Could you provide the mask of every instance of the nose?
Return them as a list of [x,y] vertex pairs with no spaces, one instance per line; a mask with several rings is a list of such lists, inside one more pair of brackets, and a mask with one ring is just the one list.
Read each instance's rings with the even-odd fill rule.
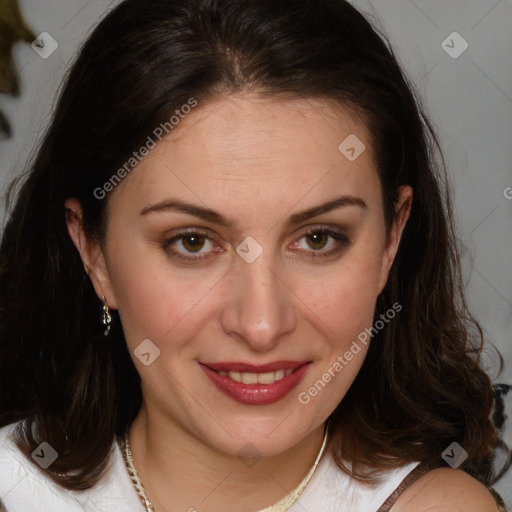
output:
[[258,352],[272,351],[285,335],[292,333],[296,326],[297,320],[297,312],[294,302],[294,295],[288,287],[282,271],[267,256],[264,251],[262,255],[250,264],[240,258],[235,262],[235,266],[229,277],[229,297],[222,313],[222,325],[225,332],[250,346],[253,351]]

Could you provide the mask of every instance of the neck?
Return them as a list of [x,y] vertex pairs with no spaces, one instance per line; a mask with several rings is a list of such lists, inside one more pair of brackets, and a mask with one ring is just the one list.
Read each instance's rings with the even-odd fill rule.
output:
[[228,512],[243,510],[261,510],[276,503],[298,486],[314,464],[323,441],[324,435],[323,424],[314,430],[292,448],[277,456],[251,460],[243,460],[239,457],[224,453],[206,444],[168,419],[164,420],[159,416],[154,418],[143,405],[128,432],[134,462],[148,495],[157,512],[167,512],[171,510],[210,512],[221,510]]

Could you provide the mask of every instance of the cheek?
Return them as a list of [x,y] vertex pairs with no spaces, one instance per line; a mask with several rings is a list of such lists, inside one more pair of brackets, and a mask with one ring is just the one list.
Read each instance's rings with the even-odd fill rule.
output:
[[117,306],[128,345],[133,348],[146,338],[160,342],[184,322],[188,314],[212,286],[210,279],[188,274],[186,270],[173,268],[168,260],[164,250],[153,247],[149,249],[136,242],[131,244],[129,238],[121,240],[111,239],[108,262],[110,277],[116,298]]
[[303,296],[307,298],[307,302],[330,329],[330,338],[334,337],[339,340],[345,340],[371,324],[378,292],[381,266],[381,254],[378,247],[362,247],[356,250],[329,270],[324,272],[322,276],[317,278],[313,287],[311,283],[302,292]]
[[311,408],[315,417],[327,417],[344,397],[358,374],[366,356],[371,338],[367,333],[372,326],[377,295],[380,263],[377,250],[374,246],[370,252],[356,251],[341,264],[335,267],[330,274],[323,279],[323,292],[309,293],[313,311],[318,319],[316,323],[316,330],[323,333],[323,339],[312,347],[314,357],[318,357],[318,363],[315,370],[299,389],[298,402]]

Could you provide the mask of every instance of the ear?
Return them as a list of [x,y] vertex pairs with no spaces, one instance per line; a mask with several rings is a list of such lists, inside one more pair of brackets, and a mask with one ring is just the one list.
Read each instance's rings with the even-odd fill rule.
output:
[[404,228],[409,218],[412,205],[413,192],[412,187],[405,185],[398,188],[398,197],[395,203],[395,217],[387,238],[386,244],[383,255],[381,269],[381,275],[378,292],[380,295],[386,284],[390,270],[396,255]]
[[71,198],[65,201],[66,222],[69,235],[79,253],[86,272],[91,280],[96,293],[102,303],[105,296],[107,304],[112,308],[116,310],[117,306],[103,251],[99,242],[88,237],[85,233],[83,227],[83,217],[81,205],[77,198]]

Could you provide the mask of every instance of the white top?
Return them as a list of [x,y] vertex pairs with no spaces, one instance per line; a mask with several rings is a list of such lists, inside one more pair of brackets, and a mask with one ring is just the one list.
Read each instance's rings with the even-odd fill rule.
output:
[[[146,512],[134,489],[124,464],[122,454],[117,443],[113,443],[113,448],[110,468],[105,478],[94,488],[79,492],[65,490],[46,477],[44,469],[40,469],[25,457],[16,446],[10,435],[17,424],[13,424],[0,429],[0,502],[7,512],[26,512],[36,510],[42,510],[54,512]],[[299,498],[287,511],[294,512],[376,512],[383,503],[405,477],[418,463],[414,462],[397,469],[386,472],[386,476],[379,485],[370,488],[356,481],[338,469],[333,460],[330,452],[326,450],[311,480]],[[43,457],[48,457],[48,451]]]

